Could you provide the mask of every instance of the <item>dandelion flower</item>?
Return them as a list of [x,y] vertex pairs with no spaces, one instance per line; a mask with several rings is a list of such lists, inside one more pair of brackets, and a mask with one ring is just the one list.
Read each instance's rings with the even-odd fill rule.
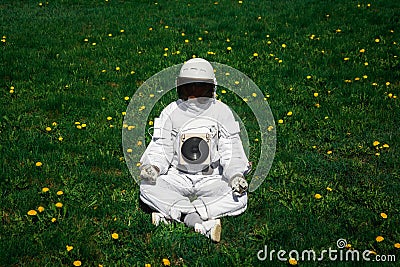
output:
[[58,139],[60,142],[63,141],[63,137],[60,136]]
[[381,236],[377,236],[376,239],[377,242],[382,242],[384,239],[385,238]]
[[375,40],[376,43],[379,43],[380,41],[379,37],[378,39],[377,37]]
[[384,144],[383,147],[384,148],[389,148],[389,145],[388,144]]
[[329,151],[327,151],[328,156],[329,155],[333,153],[330,149]]
[[78,260],[77,260],[73,262],[73,265],[76,266],[81,266],[82,264],[82,262]]
[[394,246],[395,248],[400,249],[400,243],[395,243]]
[[279,119],[278,122],[279,124],[283,124],[284,123],[283,119]]
[[282,48],[286,48],[288,46],[286,44],[282,44]]
[[69,251],[73,250],[73,246],[66,245],[66,250]]
[[120,67],[118,65],[115,69],[116,71],[120,71]]
[[146,263],[145,266],[146,267],[151,267],[151,264]]
[[349,61],[351,59],[347,57],[343,59],[345,60],[343,61]]
[[374,141],[373,144],[373,146],[377,146],[381,143],[378,141]]
[[58,208],[62,208],[63,206],[64,205],[60,202],[58,202],[54,205]]
[[137,143],[137,146],[141,146],[142,145],[142,141],[139,140]]
[[275,128],[273,126],[269,126],[267,129],[269,131],[271,131]]
[[252,93],[253,98],[254,97],[257,97],[257,94],[256,93]]
[[253,53],[253,57],[258,57],[259,56],[258,53]]
[[43,194],[44,193],[49,192],[49,188],[45,187],[43,188],[42,189]]
[[298,263],[296,259],[294,258],[290,258],[288,261],[290,265],[297,265]]
[[364,53],[365,51],[365,49],[360,49],[359,51],[360,53]]
[[329,187],[325,188],[329,191],[332,191],[333,189]]
[[128,101],[126,100],[129,100],[129,96],[125,96],[124,99],[124,100]]
[[314,97],[318,97],[319,94],[316,92],[312,95],[314,95]]
[[43,165],[42,162],[37,162],[36,161],[35,166],[40,167]]
[[108,121],[111,121],[112,119],[111,115],[110,117],[109,115],[107,118]]
[[48,132],[49,132],[53,129],[51,127],[47,127],[44,129]]
[[65,193],[63,191],[59,190],[59,192],[58,190],[56,194],[59,196],[63,195]]
[[34,210],[30,210],[26,213],[31,216],[36,216],[37,214],[38,213]]
[[36,209],[40,212],[40,213],[44,211],[45,210],[44,207],[40,206]]
[[54,223],[58,220],[57,219],[53,217],[51,220],[52,223]]
[[162,260],[164,266],[170,266],[170,261],[168,259],[164,258]]
[[309,75],[305,77],[308,79],[311,79],[313,77]]
[[380,215],[383,219],[387,219],[387,217],[388,217],[386,213],[380,213]]
[[291,111],[290,110],[287,114],[287,116],[292,116],[293,112]]
[[314,198],[319,199],[323,198],[322,197],[321,195],[317,193],[317,194],[314,195]]
[[117,240],[119,237],[118,233],[114,233],[111,235],[114,240]]

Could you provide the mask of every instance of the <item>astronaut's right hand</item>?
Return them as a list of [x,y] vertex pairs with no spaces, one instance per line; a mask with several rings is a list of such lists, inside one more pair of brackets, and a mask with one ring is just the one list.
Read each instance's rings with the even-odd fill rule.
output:
[[156,182],[157,177],[158,177],[160,172],[158,167],[153,165],[142,165],[140,169],[140,179],[143,180],[147,181],[152,184],[155,184]]

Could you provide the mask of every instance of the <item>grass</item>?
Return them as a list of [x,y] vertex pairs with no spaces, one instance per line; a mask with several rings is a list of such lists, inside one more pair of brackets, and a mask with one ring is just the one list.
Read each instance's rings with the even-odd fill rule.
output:
[[[394,255],[399,258],[400,229],[399,116],[399,26],[400,5],[395,1],[299,1],[195,1],[191,3],[179,1],[65,0],[44,2],[3,0],[0,6],[1,40],[0,82],[1,98],[0,121],[1,189],[0,266],[7,266],[110,266],[162,266],[165,258],[174,266],[240,266],[289,265],[289,261],[259,261],[256,254],[266,246],[271,250],[296,250],[313,249],[319,252],[330,247],[335,248],[337,239],[344,238],[357,251],[371,250],[380,255]],[[139,202],[138,186],[131,177],[124,161],[121,143],[122,115],[136,89],[146,80],[163,69],[187,60],[194,55],[234,67],[249,76],[260,88],[267,98],[276,121],[277,147],[274,163],[262,186],[250,195],[248,210],[241,216],[223,219],[222,243],[215,244],[181,225],[154,227]],[[251,160],[257,164],[257,126],[246,105],[231,92],[223,94],[219,88],[219,98],[231,106],[246,124],[251,142]],[[358,262],[332,262],[326,258],[323,262],[297,261],[298,266],[353,266]],[[151,114],[150,120],[175,96],[171,93],[162,99]],[[379,235],[385,239],[380,243],[376,239]],[[37,215],[27,215],[32,209]]]

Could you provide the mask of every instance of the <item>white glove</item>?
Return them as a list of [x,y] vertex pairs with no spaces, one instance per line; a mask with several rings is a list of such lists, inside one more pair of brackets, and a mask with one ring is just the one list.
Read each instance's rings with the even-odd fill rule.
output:
[[232,189],[234,194],[238,195],[242,195],[243,194],[247,191],[248,187],[248,184],[243,175],[239,174],[235,174],[231,179],[229,183]]
[[156,180],[159,175],[159,168],[153,165],[145,165],[140,168],[141,172],[140,173],[140,178],[149,182],[152,184],[156,184]]

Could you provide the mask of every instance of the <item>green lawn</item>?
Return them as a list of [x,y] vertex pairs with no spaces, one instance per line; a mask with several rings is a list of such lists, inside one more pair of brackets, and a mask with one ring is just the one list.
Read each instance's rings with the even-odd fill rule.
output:
[[[128,266],[163,265],[180,266],[272,266],[296,264],[300,266],[376,266],[378,262],[332,261],[326,256],[322,262],[299,259],[297,263],[278,260],[275,252],[273,261],[258,259],[257,253],[267,246],[269,250],[314,250],[319,253],[330,248],[337,249],[337,239],[346,239],[348,246],[341,252],[370,250],[380,256],[395,255],[398,264],[400,260],[400,61],[400,3],[395,0],[353,1],[344,0],[186,1],[62,0],[43,2],[28,0],[3,0],[0,4],[0,94],[0,153],[1,157],[0,196],[0,266]],[[277,141],[274,163],[263,184],[249,195],[249,208],[242,216],[223,218],[222,241],[218,245],[182,225],[152,226],[150,215],[139,205],[139,189],[125,164],[122,143],[123,114],[136,90],[142,83],[165,68],[181,63],[195,56],[228,65],[244,73],[254,81],[264,94],[275,118]],[[217,89],[218,98],[229,105],[241,117],[249,133],[252,162],[258,163],[260,134],[253,115],[245,103],[229,90]],[[172,93],[163,97],[143,124],[148,124],[176,95]]]

